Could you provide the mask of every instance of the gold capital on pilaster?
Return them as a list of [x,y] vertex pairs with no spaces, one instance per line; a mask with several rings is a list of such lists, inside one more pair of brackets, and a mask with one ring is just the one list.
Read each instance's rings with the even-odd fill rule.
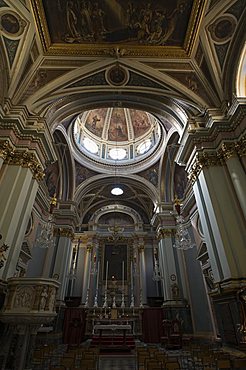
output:
[[88,244],[86,247],[87,252],[90,253],[91,252],[93,248],[92,244]]
[[74,232],[69,228],[55,228],[54,231],[54,236],[59,236],[68,238],[73,239],[74,239]]
[[220,151],[222,157],[226,160],[230,159],[233,156],[237,156],[236,144],[234,142],[226,143],[222,143],[220,150],[219,148],[219,153]]
[[189,172],[188,177],[192,184],[194,184],[203,168],[208,168],[214,166],[220,166],[225,164],[223,154],[219,151],[213,151],[211,152],[198,152],[197,156]]
[[236,149],[239,156],[241,157],[245,155],[246,155],[246,135],[242,137],[236,144]]
[[10,155],[13,150],[13,149],[7,140],[5,141],[1,141],[0,144],[0,158],[3,158],[4,160]]
[[159,240],[170,237],[172,236],[174,231],[173,229],[168,229],[162,228],[158,230],[157,236],[158,240]]
[[44,172],[41,165],[38,161],[34,153],[28,151],[12,150],[7,152],[4,163],[8,164],[9,165],[15,165],[20,166],[24,168],[28,168],[32,171],[33,176],[36,180],[40,181],[42,180],[44,176]]
[[138,252],[140,253],[144,251],[144,244],[139,244],[138,247]]

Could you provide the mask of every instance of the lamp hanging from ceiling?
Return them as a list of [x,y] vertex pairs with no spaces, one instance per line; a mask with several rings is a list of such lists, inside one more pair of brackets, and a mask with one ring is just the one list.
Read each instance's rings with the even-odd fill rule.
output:
[[176,197],[174,201],[174,206],[177,214],[176,217],[176,227],[175,242],[172,247],[183,250],[187,250],[193,248],[195,245],[192,241],[186,225],[185,226],[185,221],[183,216],[181,214],[181,204],[180,200]]

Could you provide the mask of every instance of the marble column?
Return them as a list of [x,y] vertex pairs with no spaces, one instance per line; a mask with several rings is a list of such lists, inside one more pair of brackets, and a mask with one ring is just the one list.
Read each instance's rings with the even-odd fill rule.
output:
[[84,264],[83,286],[82,297],[82,304],[88,306],[89,304],[89,297],[90,277],[91,264],[92,252],[93,248],[91,243],[88,243],[86,247],[86,254]]
[[[246,152],[245,148],[241,148],[241,145],[234,143],[223,143],[221,150],[226,165],[236,193],[239,202],[243,212],[246,221],[246,198],[245,194],[246,184],[246,175],[243,166],[242,162],[240,161],[240,157],[245,156]],[[246,147],[246,142],[244,139],[244,144]]]
[[236,191],[231,180],[228,177],[228,172],[223,158],[216,153],[202,153],[197,157],[196,161],[193,165],[190,177],[193,182],[193,188],[204,234],[215,283],[218,282],[226,281],[225,286],[229,284],[237,285],[236,280],[246,276],[245,224],[245,220],[242,216],[242,210],[239,205]]
[[69,277],[69,271],[71,263],[72,253],[73,248],[72,244],[72,240],[74,236],[73,232],[69,229],[65,228],[60,228],[55,230],[56,241],[57,245],[57,250],[55,259],[54,264],[52,277],[57,277],[57,280],[61,283],[57,293],[57,302],[63,302],[65,297],[66,290]]
[[174,241],[174,229],[169,229],[161,228],[158,230],[159,248],[159,261],[160,265],[161,273],[163,277],[163,285],[164,305],[178,302],[180,299],[181,291],[181,287],[179,286],[177,274],[176,264],[174,255],[175,251],[173,247]]
[[147,296],[146,277],[146,268],[145,261],[144,246],[143,242],[140,242],[139,246],[138,244],[139,260],[139,278],[140,296],[140,306],[148,304],[147,303]]
[[0,278],[5,279],[14,275],[22,244],[38,188],[38,180],[43,179],[43,172],[40,165],[32,153],[21,151],[14,151],[5,161],[1,169],[2,175],[0,181],[0,202],[1,206],[0,223],[0,228],[2,236],[2,240],[8,247],[3,256],[2,267],[0,271]]

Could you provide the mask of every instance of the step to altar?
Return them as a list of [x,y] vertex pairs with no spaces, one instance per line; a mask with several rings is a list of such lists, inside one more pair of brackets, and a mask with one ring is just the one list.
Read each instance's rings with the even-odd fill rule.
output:
[[126,336],[125,338],[121,336],[102,336],[102,337],[94,335],[92,338],[91,342],[90,347],[100,347],[100,351],[130,351],[135,348],[135,340],[133,336]]

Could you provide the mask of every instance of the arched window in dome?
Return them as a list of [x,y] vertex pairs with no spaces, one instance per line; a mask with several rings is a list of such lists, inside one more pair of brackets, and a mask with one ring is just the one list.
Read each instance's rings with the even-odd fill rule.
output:
[[151,140],[149,139],[147,139],[138,146],[137,150],[139,154],[143,154],[147,152],[150,149],[151,145]]
[[86,137],[85,137],[83,141],[84,148],[88,151],[93,154],[97,154],[98,152],[98,147],[96,143],[92,140]]
[[111,159],[116,160],[122,160],[127,157],[126,156],[127,154],[125,149],[121,148],[113,148],[109,150],[109,155]]

